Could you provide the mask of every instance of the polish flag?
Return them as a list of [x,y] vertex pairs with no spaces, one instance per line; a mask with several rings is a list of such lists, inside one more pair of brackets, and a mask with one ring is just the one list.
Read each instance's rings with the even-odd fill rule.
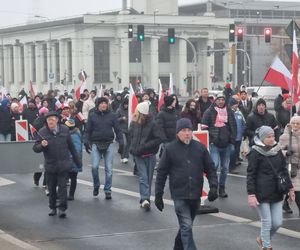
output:
[[101,83],[100,88],[97,93],[97,97],[103,97],[103,86]]
[[32,138],[34,138],[36,133],[37,133],[37,131],[35,127],[30,124],[29,125]]
[[63,104],[58,100],[56,100],[55,104],[56,110],[57,110],[61,108],[63,108]]
[[158,112],[160,112],[161,107],[164,103],[164,96],[165,96],[162,86],[160,79],[158,80],[159,82],[159,93],[158,108]]
[[75,116],[82,122],[84,119],[84,117],[82,113],[80,112]]
[[291,90],[292,82],[292,76],[288,69],[286,67],[278,57],[276,57],[273,62],[265,76],[264,79],[266,81],[273,85],[278,86],[287,90]]
[[293,95],[293,103],[296,104],[300,95],[300,92],[298,80],[299,61],[298,53],[296,37],[296,33],[294,29],[293,32],[293,46],[292,65],[292,77]]
[[84,93],[83,92],[85,88],[86,90],[86,84],[87,86],[86,80],[87,76],[86,72],[82,70],[79,74],[79,77],[81,82],[79,86],[77,88],[75,92],[75,96],[77,100],[80,100],[80,94]]
[[130,85],[129,93],[129,97],[128,114],[128,125],[130,125],[132,119],[132,115],[134,114],[136,107],[138,104],[138,100],[133,89],[131,83]]
[[29,87],[30,91],[30,95],[32,99],[34,99],[36,95],[36,90],[35,92],[34,87],[32,82],[31,79],[29,84],[31,85]]
[[173,93],[173,77],[172,73],[170,73],[169,84],[168,95],[172,95]]
[[28,108],[28,103],[27,98],[24,94],[23,98],[19,101],[19,109],[20,113],[23,112],[24,108],[24,106],[25,104]]

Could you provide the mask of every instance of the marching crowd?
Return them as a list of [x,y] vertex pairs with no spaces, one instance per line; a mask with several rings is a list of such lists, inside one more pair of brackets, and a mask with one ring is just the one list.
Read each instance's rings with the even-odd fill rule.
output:
[[[58,214],[60,218],[66,217],[67,201],[74,200],[78,172],[82,172],[82,145],[91,156],[93,187],[93,196],[98,196],[100,187],[99,170],[100,161],[104,160],[105,174],[104,193],[107,200],[112,199],[112,182],[114,153],[113,142],[117,142],[119,146],[118,151],[122,164],[128,164],[129,155],[133,156],[134,174],[139,177],[140,207],[146,211],[150,211],[151,203],[150,199],[153,175],[156,167],[156,157],[160,157],[155,185],[155,205],[161,212],[164,207],[163,197],[166,180],[169,176],[169,186],[180,228],[176,237],[174,249],[196,249],[192,234],[192,226],[200,201],[201,192],[203,185],[203,172],[207,175],[210,188],[207,200],[212,201],[218,198],[227,198],[229,195],[226,190],[228,172],[237,174],[242,161],[248,161],[247,180],[248,204],[256,209],[261,219],[261,233],[256,240],[261,249],[272,249],[271,238],[282,223],[282,212],[293,213],[288,203],[295,200],[300,214],[300,118],[297,114],[288,91],[282,89],[282,94],[277,97],[274,103],[275,116],[269,112],[265,100],[254,95],[249,96],[243,87],[235,94],[230,85],[226,84],[224,91],[215,97],[210,97],[207,87],[195,92],[194,96],[181,106],[176,95],[165,95],[162,107],[153,89],[148,89],[141,93],[135,93],[139,102],[130,122],[128,113],[129,99],[129,92],[127,87],[121,93],[105,92],[103,96],[97,98],[97,92],[85,90],[76,101],[66,91],[62,96],[50,89],[46,95],[39,94],[33,97],[27,97],[27,106],[19,103],[25,92],[18,98],[13,98],[8,94],[2,98],[0,108],[0,141],[15,141],[15,120],[26,119],[34,129],[29,136],[36,141],[32,150],[38,153],[43,152],[45,160],[44,167],[45,171],[43,184],[49,194],[50,217]],[[192,132],[201,128],[209,131],[209,149],[192,139]],[[291,169],[291,178],[286,178],[286,190],[279,192],[277,181],[279,172],[288,173],[288,164]],[[34,173],[34,184],[38,186],[42,173]],[[68,192],[67,183],[70,179],[70,187]],[[216,173],[219,168],[220,173],[218,178]]]

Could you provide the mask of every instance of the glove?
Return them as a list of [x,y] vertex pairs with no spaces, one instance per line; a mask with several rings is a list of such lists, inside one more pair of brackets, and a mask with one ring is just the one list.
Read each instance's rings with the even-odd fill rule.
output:
[[287,158],[288,157],[292,156],[294,152],[292,150],[288,150],[286,153]]
[[212,188],[209,190],[208,197],[208,201],[211,202],[212,202],[218,198],[217,188],[216,190],[216,188]]
[[90,144],[88,143],[84,143],[85,149],[88,154],[90,154],[92,149],[91,148]]
[[164,207],[164,204],[162,196],[155,196],[155,206],[156,206],[158,210],[162,212]]

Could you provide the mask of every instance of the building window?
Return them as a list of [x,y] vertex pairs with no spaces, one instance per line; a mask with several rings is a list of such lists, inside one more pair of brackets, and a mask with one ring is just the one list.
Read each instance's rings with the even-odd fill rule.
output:
[[42,80],[44,83],[48,82],[48,70],[47,55],[47,44],[43,44],[42,47],[42,53],[43,67],[43,71]]
[[[194,58],[194,56],[193,49],[192,49],[190,44],[188,42],[187,44],[187,61],[188,63],[192,63]],[[198,43],[194,41],[192,43],[196,51],[197,54],[198,48]]]
[[167,40],[168,39],[160,39],[159,42],[159,62],[163,63],[167,63],[170,62],[170,46]]
[[110,81],[110,56],[109,58],[110,52],[110,46],[109,41],[94,41],[94,79],[95,83],[106,83]]
[[32,70],[31,75],[32,73],[32,81],[35,82],[36,82],[36,49],[35,45],[31,45],[31,58]]
[[68,57],[67,61],[68,63],[67,70],[67,82],[72,82],[72,43],[73,42],[69,41],[67,43],[67,59]]
[[132,63],[141,62],[141,42],[137,41],[138,40],[134,40],[129,42],[129,62]]
[[21,69],[21,77],[20,81],[23,82],[25,82],[25,66],[24,51],[24,46],[21,46],[20,49],[20,53]]
[[55,59],[54,57],[55,63],[55,80],[56,82],[60,82],[60,67],[59,52],[59,43],[55,43],[54,46],[55,54],[54,52],[55,56]]

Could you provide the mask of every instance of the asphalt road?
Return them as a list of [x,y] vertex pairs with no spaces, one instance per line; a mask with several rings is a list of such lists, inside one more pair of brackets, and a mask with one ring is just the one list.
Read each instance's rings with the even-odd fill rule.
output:
[[[105,200],[103,190],[97,198],[91,196],[93,191],[89,156],[85,154],[84,165],[84,171],[78,175],[79,181],[75,195],[75,200],[69,203],[66,220],[48,216],[48,202],[42,187],[34,187],[31,174],[19,174],[1,175],[0,184],[0,231],[0,249],[6,250],[15,249],[38,249],[61,250],[69,249],[76,250],[88,249],[111,250],[119,249],[126,250],[162,250],[173,249],[173,242],[178,229],[178,225],[170,195],[167,188],[165,195],[165,210],[161,213],[153,206],[150,212],[143,211],[139,206],[138,178],[132,175],[132,164],[121,164],[117,153],[114,160],[113,192],[112,200]],[[227,189],[230,198],[220,199],[210,205],[219,208],[220,212],[216,214],[198,215],[195,220],[194,227],[194,236],[198,249],[209,250],[225,249],[232,250],[242,249],[253,250],[258,249],[255,239],[259,232],[259,224],[258,217],[255,211],[248,207],[246,192],[246,163],[239,168],[239,175],[229,175]],[[293,204],[294,215],[284,215],[284,224],[273,240],[273,249],[279,250],[299,250],[300,244],[300,222],[296,206]],[[101,181],[103,181],[104,171],[102,167],[100,171]]]

